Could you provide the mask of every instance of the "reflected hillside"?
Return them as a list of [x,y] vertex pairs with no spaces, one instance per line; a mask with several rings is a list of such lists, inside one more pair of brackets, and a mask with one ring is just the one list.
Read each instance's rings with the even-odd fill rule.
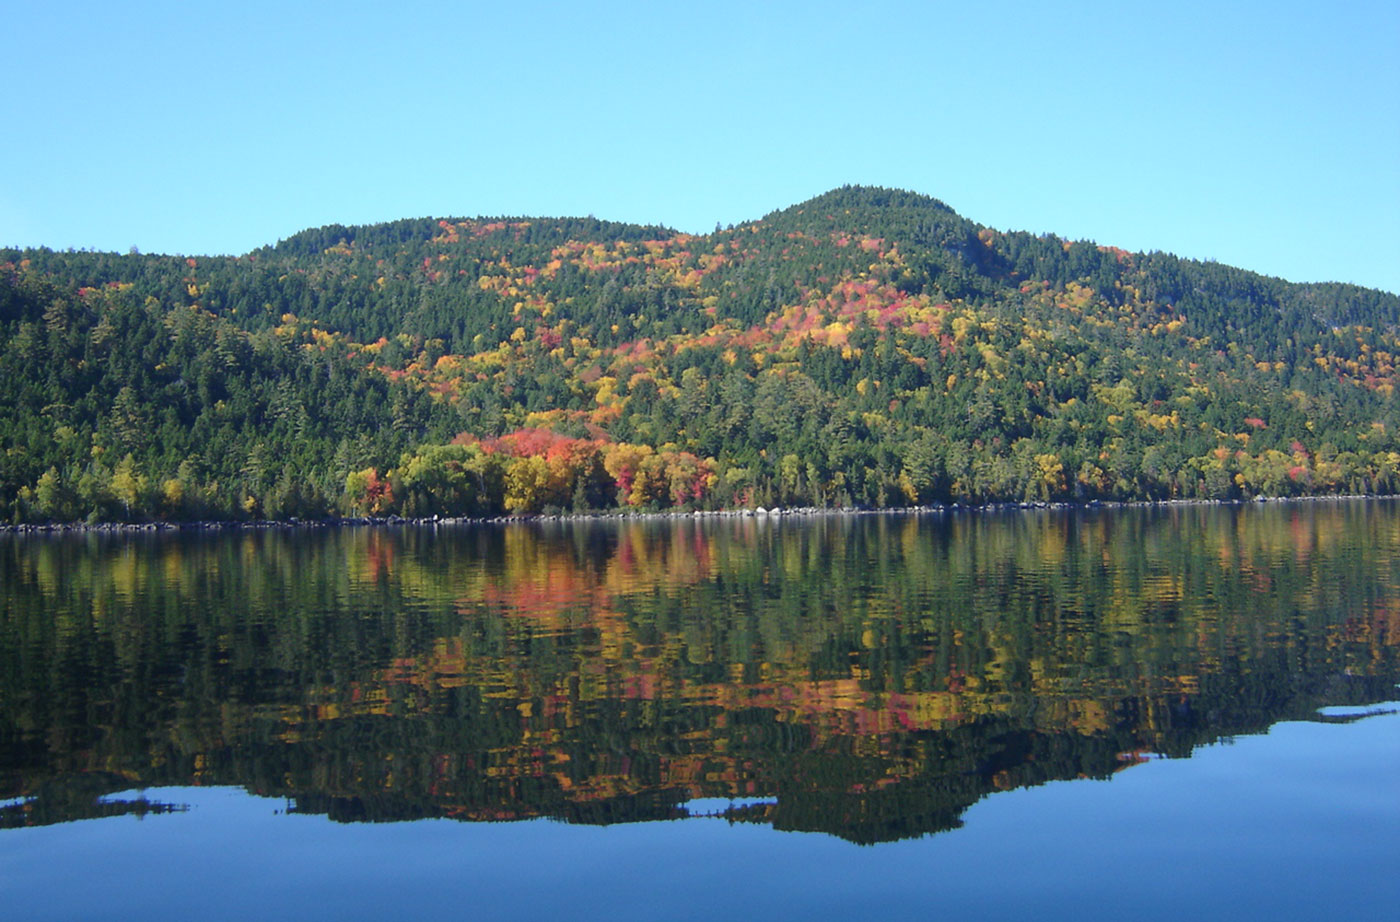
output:
[[1400,516],[1392,502],[997,515],[834,517],[812,521],[684,520],[123,539],[95,536],[0,541],[0,826],[58,822],[122,809],[102,796],[120,790],[194,784],[237,785],[343,821],[558,818],[589,824],[686,817],[696,799],[734,800],[728,818],[873,842],[955,828],[965,808],[990,793],[1059,779],[1109,776],[1155,753],[1186,757],[1198,746],[1313,714],[1319,706],[1392,699],[1400,670]]

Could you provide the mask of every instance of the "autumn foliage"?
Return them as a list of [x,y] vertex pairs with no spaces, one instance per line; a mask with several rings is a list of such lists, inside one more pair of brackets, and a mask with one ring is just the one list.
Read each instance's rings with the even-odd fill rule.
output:
[[706,236],[584,219],[425,219],[362,227],[320,227],[236,259],[0,250],[0,376],[13,384],[0,406],[0,508],[15,521],[363,514],[443,515],[751,505],[886,506],[910,503],[1251,497],[1400,491],[1400,413],[1395,402],[1400,297],[1345,285],[1296,285],[1225,266],[974,225],[935,200],[895,190],[848,188]]

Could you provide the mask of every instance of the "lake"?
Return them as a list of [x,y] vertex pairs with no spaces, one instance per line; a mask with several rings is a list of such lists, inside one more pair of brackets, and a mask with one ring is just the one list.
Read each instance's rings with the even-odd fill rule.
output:
[[505,525],[0,537],[0,906],[14,919],[523,918],[1119,918],[1381,917],[1400,900],[1400,504],[1387,500],[1218,507],[531,523]]

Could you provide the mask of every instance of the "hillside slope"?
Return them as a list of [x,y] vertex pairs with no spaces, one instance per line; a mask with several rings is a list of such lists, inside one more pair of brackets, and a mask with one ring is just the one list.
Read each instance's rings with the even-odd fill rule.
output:
[[1351,285],[1295,285],[1227,266],[981,227],[933,199],[893,189],[846,188],[705,236],[585,219],[425,219],[310,230],[236,259],[0,250],[0,372],[9,385],[0,409],[0,502],[10,518],[303,515],[349,510],[419,514],[747,504],[884,505],[945,501],[1165,498],[1396,491],[1400,479],[1394,382],[1400,297]]

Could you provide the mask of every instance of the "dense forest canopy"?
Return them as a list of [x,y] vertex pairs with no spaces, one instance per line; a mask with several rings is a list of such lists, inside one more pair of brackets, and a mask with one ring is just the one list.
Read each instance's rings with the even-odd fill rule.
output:
[[896,190],[848,187],[707,236],[580,218],[425,219],[313,229],[237,258],[0,249],[0,510],[9,521],[322,516],[336,512],[465,515],[601,509],[759,505],[882,506],[951,501],[1230,498],[1397,490],[1400,480],[1394,377],[1400,297],[1344,284],[1293,284],[1228,266],[979,226],[932,198]]

